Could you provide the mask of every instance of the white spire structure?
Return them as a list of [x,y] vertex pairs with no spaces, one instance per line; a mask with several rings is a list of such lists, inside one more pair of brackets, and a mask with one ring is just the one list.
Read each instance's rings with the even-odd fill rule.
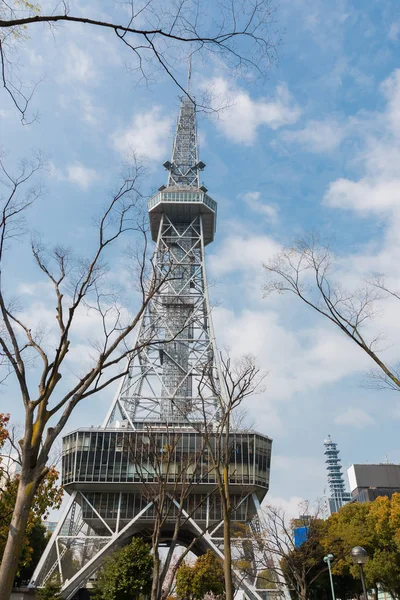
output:
[[[148,496],[149,485],[156,481],[155,473],[147,464],[143,449],[152,435],[155,452],[161,455],[169,445],[173,434],[175,447],[167,477],[171,498],[181,483],[179,466],[191,452],[198,452],[203,438],[199,422],[203,422],[205,409],[211,433],[218,419],[218,396],[224,393],[212,323],[205,268],[205,247],[214,240],[217,205],[200,183],[199,175],[206,165],[198,159],[195,103],[188,93],[181,102],[171,159],[164,164],[168,172],[168,182],[149,200],[148,207],[151,233],[155,246],[152,275],[164,284],[149,302],[138,329],[135,347],[142,349],[132,357],[128,373],[122,380],[102,426],[80,429],[63,437],[62,481],[70,499],[31,581],[31,587],[41,587],[57,571],[63,583],[62,596],[69,600],[92,578],[107,556],[134,536],[148,537],[155,519],[154,501]],[[272,440],[266,436],[247,430],[229,433],[229,442],[232,449],[229,468],[231,502],[233,507],[232,522],[245,523],[258,531],[260,503],[268,491]],[[206,452],[202,450],[193,475],[196,483],[183,505],[184,521],[179,530],[179,543],[185,545],[197,535],[193,551],[200,554],[210,549],[223,559],[224,553],[221,535],[222,512],[215,472],[208,467]],[[251,579],[235,574],[237,585],[250,600],[281,597],[279,587],[270,592],[256,590],[257,576],[255,572]],[[168,544],[176,517],[171,512],[163,523],[163,542]],[[188,90],[190,85],[191,69],[189,65]]]
[[337,444],[333,442],[330,435],[324,440],[326,462],[326,467],[328,475],[328,483],[330,490],[330,495],[328,499],[329,507],[329,514],[336,512],[345,504],[349,502],[352,498],[351,494],[346,489],[342,469],[341,461]]

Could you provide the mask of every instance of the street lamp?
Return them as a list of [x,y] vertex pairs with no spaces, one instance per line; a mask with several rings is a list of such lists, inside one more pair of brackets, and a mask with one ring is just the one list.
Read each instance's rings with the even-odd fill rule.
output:
[[335,595],[333,581],[331,569],[331,562],[334,558],[333,553],[332,555],[331,553],[326,556],[325,556],[323,560],[327,563],[328,567],[332,595],[332,599],[335,600],[336,600]]
[[364,600],[368,600],[366,587],[363,569],[363,565],[367,562],[368,558],[368,554],[366,550],[359,546],[355,546],[357,547],[353,547],[350,553],[354,563],[359,565],[361,581],[362,583],[364,598]]

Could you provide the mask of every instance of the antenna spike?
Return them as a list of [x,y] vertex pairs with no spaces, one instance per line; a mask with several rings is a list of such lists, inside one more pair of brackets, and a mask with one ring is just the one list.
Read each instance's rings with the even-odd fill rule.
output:
[[205,164],[198,159],[197,129],[196,122],[196,105],[193,99],[190,95],[192,71],[192,59],[190,54],[188,61],[188,71],[187,92],[181,99],[180,111],[177,123],[177,127],[174,141],[171,160],[163,164],[169,172],[167,187],[182,188],[200,188],[200,183],[199,172],[204,169]]
[[190,96],[190,88],[191,80],[192,62],[192,56],[190,53],[188,60],[188,70],[187,89],[187,95]]

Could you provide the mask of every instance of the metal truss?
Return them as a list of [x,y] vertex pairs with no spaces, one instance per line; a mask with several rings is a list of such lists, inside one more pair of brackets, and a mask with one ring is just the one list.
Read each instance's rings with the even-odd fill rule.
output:
[[[68,504],[35,571],[30,587],[41,587],[57,572],[62,584],[62,596],[67,600],[71,599],[80,588],[92,578],[107,556],[115,550],[128,542],[133,535],[140,535],[150,527],[153,518],[150,512],[153,502],[151,501],[127,523],[121,526],[120,503],[111,527],[110,520],[104,519],[89,500],[84,492],[75,491],[71,496]],[[237,554],[237,559],[245,553],[246,559],[254,566],[254,577],[245,576],[237,569],[233,569],[237,591],[242,593],[250,600],[289,600],[287,589],[278,579],[276,589],[264,590],[257,589],[257,572],[261,564],[265,568],[265,557],[260,560],[258,547],[253,538],[240,538],[243,549],[233,546],[233,555]],[[194,536],[198,536],[198,545],[203,553],[207,549],[211,550],[224,561],[223,540],[218,533],[222,525],[221,521],[210,532],[208,525],[200,524],[173,499],[174,503],[184,519],[184,528]],[[83,518],[84,511],[88,506],[98,518],[96,530],[92,529]],[[243,495],[242,503],[251,495],[256,507],[260,505],[255,494]],[[258,510],[251,522],[260,526],[261,518]]]
[[[43,587],[56,571],[62,583],[62,596],[67,599],[72,598],[77,591],[81,588],[100,567],[106,556],[123,544],[124,540],[133,536],[138,530],[138,524],[152,505],[150,501],[142,511],[138,512],[124,527],[120,528],[119,508],[115,524],[112,529],[107,521],[103,518],[83,492],[76,491],[72,495],[63,515],[56,528],[37,567],[29,586],[31,588]],[[85,503],[95,513],[99,521],[104,527],[104,536],[91,528],[83,518],[83,511]],[[144,527],[142,522],[140,528]]]
[[134,429],[135,422],[183,422],[201,417],[205,407],[215,413],[217,408],[218,371],[216,367],[216,349],[211,327],[210,310],[206,282],[201,214],[197,216],[188,224],[175,224],[163,214],[154,261],[154,277],[165,282],[160,291],[149,303],[141,322],[136,345],[142,347],[140,354],[134,358],[127,375],[123,381],[103,425],[115,423],[118,411]]
[[171,162],[167,162],[163,165],[169,170],[168,187],[188,187],[199,188],[199,170],[203,169],[205,165],[198,162],[197,152],[196,109],[193,100],[188,97],[182,99],[179,117],[177,123],[177,128],[173,148]]

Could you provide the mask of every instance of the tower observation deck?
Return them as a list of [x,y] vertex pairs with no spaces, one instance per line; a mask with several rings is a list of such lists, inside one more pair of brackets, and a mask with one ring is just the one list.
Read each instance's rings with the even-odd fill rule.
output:
[[[118,547],[129,542],[133,535],[148,536],[156,517],[155,504],[149,493],[161,476],[166,482],[167,490],[174,504],[190,471],[193,487],[183,500],[184,519],[179,530],[179,544],[186,545],[198,535],[193,551],[200,554],[209,548],[223,559],[224,553],[221,537],[222,511],[215,470],[211,468],[203,432],[207,430],[209,448],[216,446],[220,405],[219,398],[224,389],[213,330],[207,287],[204,248],[213,241],[216,227],[217,205],[198,178],[205,165],[198,157],[195,104],[187,95],[181,102],[171,160],[164,163],[169,179],[148,202],[151,235],[155,244],[152,277],[164,282],[148,303],[138,328],[136,347],[142,348],[131,360],[128,373],[122,380],[102,426],[80,429],[63,437],[62,481],[70,500],[31,581],[31,587],[41,587],[57,570],[63,582],[62,595],[69,600],[96,572],[107,556]],[[259,506],[269,487],[271,439],[254,431],[235,431],[223,434],[229,437],[229,483],[233,509],[232,522],[245,524],[259,530]],[[264,600],[268,593],[257,591],[255,574],[250,578],[237,577],[237,584],[251,600]],[[163,522],[162,539],[168,545],[176,520],[176,511],[173,506]],[[189,461],[191,456],[197,458],[184,475],[181,466]],[[270,598],[280,596],[279,590],[270,592]],[[162,457],[156,460],[161,471],[156,472],[154,457]],[[168,452],[168,461],[161,459]]]

